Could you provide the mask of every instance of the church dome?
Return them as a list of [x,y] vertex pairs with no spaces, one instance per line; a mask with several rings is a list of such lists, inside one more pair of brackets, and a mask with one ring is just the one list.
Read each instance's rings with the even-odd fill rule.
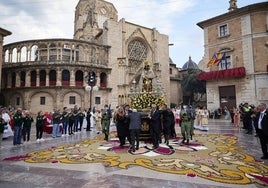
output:
[[191,56],[189,56],[189,60],[183,65],[182,70],[195,69],[199,69],[197,64],[193,61],[192,62]]

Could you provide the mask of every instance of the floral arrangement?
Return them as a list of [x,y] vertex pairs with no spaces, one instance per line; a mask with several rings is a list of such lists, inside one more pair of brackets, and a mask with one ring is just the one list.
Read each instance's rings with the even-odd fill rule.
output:
[[152,104],[155,104],[160,107],[165,104],[166,104],[166,101],[164,95],[160,95],[160,96],[156,94],[145,92],[146,93],[141,93],[134,95],[131,99],[131,105],[130,103],[131,108],[139,110],[145,110],[151,107]]

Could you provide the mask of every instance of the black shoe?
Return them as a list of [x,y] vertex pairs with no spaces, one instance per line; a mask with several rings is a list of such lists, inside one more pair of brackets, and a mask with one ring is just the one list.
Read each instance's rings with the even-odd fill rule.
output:
[[106,133],[105,136],[104,140],[108,141],[108,135]]
[[187,139],[187,143],[185,144],[189,145],[189,139]]
[[261,159],[268,159],[268,156],[262,156]]
[[129,150],[129,151],[134,152],[135,152],[135,148],[134,147],[130,147]]

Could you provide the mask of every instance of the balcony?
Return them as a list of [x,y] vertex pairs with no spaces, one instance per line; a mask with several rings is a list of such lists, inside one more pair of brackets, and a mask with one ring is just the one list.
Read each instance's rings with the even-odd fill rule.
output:
[[203,72],[198,75],[198,80],[205,81],[219,79],[239,78],[243,77],[247,74],[246,73],[245,67],[238,67],[236,68],[229,69],[223,70],[214,71],[208,72]]

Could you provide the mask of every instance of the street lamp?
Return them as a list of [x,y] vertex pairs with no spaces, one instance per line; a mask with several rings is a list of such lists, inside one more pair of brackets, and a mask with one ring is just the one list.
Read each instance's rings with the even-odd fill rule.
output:
[[132,83],[134,86],[134,93],[136,93],[136,81],[135,78],[132,82]]
[[98,91],[98,86],[94,86],[96,85],[96,75],[95,73],[91,71],[92,72],[89,72],[87,77],[88,79],[88,86],[85,87],[85,90],[90,92],[90,110],[92,110],[92,94],[93,90],[96,91]]

